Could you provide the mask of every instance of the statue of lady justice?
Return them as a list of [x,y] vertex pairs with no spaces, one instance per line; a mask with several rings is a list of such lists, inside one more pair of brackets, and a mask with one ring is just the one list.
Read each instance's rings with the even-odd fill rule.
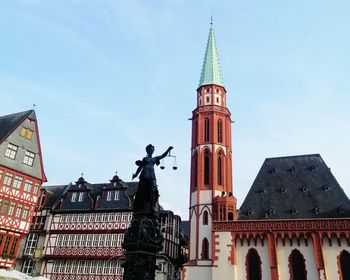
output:
[[149,144],[146,148],[147,156],[141,160],[137,160],[135,163],[138,167],[135,174],[133,174],[132,179],[136,178],[140,172],[138,187],[133,206],[134,213],[153,214],[158,214],[159,210],[158,200],[159,194],[156,182],[156,178],[154,168],[154,164],[159,165],[161,159],[165,158],[168,154],[173,148],[171,145],[161,156],[152,157],[155,149],[153,145]]

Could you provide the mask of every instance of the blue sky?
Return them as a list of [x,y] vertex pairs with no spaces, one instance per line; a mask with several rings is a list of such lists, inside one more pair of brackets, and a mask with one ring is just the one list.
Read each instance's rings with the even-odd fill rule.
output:
[[49,184],[66,184],[77,179],[83,171],[86,180],[92,183],[105,182],[112,178],[116,170],[123,180],[130,181],[135,168],[134,161],[145,155],[144,147],[151,142],[160,155],[169,145],[173,145],[179,169],[175,172],[170,168],[173,161],[167,160],[168,168],[157,171],[162,204],[180,214],[184,219],[188,217],[190,140],[191,134],[189,117],[195,106],[195,99],[209,28],[210,16],[214,17],[214,28],[228,99],[228,105],[233,118],[234,180],[234,193],[241,204],[265,158],[289,155],[320,153],[347,194],[350,195],[349,152],[350,134],[349,130],[350,110],[350,56],[349,15],[350,5],[348,1],[262,1],[258,0],[242,1],[149,1],[121,0],[90,1],[86,0],[56,1],[25,0],[19,1],[2,1],[0,12],[0,88],[1,103],[0,115],[31,109],[34,102],[38,118],[44,162]]

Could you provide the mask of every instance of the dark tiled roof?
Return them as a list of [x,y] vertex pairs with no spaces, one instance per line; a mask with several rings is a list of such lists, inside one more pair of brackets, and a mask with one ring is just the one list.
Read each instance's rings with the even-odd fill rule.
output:
[[319,154],[310,155],[270,158],[266,159],[261,168],[252,186],[239,211],[238,220],[244,220],[273,219],[289,219],[350,217],[350,201]]
[[34,112],[33,110],[29,110],[27,111],[21,112],[3,116],[0,117],[0,143],[4,141],[10,133],[18,127],[30,114]]
[[46,202],[44,206],[46,208],[52,208],[55,203],[59,200],[64,192],[68,186],[66,185],[60,185],[58,186],[45,186],[41,187],[47,192]]
[[[68,193],[73,191],[75,192],[80,190],[77,185],[82,182],[77,181],[78,184],[74,184],[65,185],[49,186],[45,186],[44,188],[53,193],[48,198],[46,203],[44,207],[53,209],[57,211],[64,210],[62,211],[70,210],[89,210],[94,209],[98,210],[109,209],[119,209],[130,208],[129,204],[124,201],[122,194],[120,200],[112,203],[111,202],[106,205],[101,204],[95,208],[97,200],[101,198],[103,191],[108,185],[108,183],[99,183],[91,184],[85,181],[83,185],[87,187],[90,199],[90,203],[83,203],[83,205],[79,204],[75,202],[71,202]],[[125,188],[121,190],[124,192],[128,190],[132,194],[136,194],[138,183],[136,182],[125,182],[121,181]],[[63,204],[60,204],[62,200]],[[77,208],[75,207],[80,206]]]

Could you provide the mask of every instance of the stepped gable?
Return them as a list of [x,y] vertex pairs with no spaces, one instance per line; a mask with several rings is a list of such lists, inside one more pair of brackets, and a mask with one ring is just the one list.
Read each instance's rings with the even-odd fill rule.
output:
[[310,155],[306,155],[271,158],[267,158],[263,164],[252,186],[239,211],[238,220],[280,219],[299,219],[332,218],[350,217],[350,201],[319,154],[314,154]]

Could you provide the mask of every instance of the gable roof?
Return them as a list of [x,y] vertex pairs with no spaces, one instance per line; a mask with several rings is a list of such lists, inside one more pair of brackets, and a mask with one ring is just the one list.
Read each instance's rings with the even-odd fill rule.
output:
[[263,164],[252,186],[239,211],[238,220],[280,219],[328,218],[350,217],[350,201],[319,154],[272,158],[267,158]]
[[35,118],[35,114],[34,110],[29,110],[17,113],[16,113],[3,116],[0,116],[0,143],[4,141],[21,123],[33,113]]

